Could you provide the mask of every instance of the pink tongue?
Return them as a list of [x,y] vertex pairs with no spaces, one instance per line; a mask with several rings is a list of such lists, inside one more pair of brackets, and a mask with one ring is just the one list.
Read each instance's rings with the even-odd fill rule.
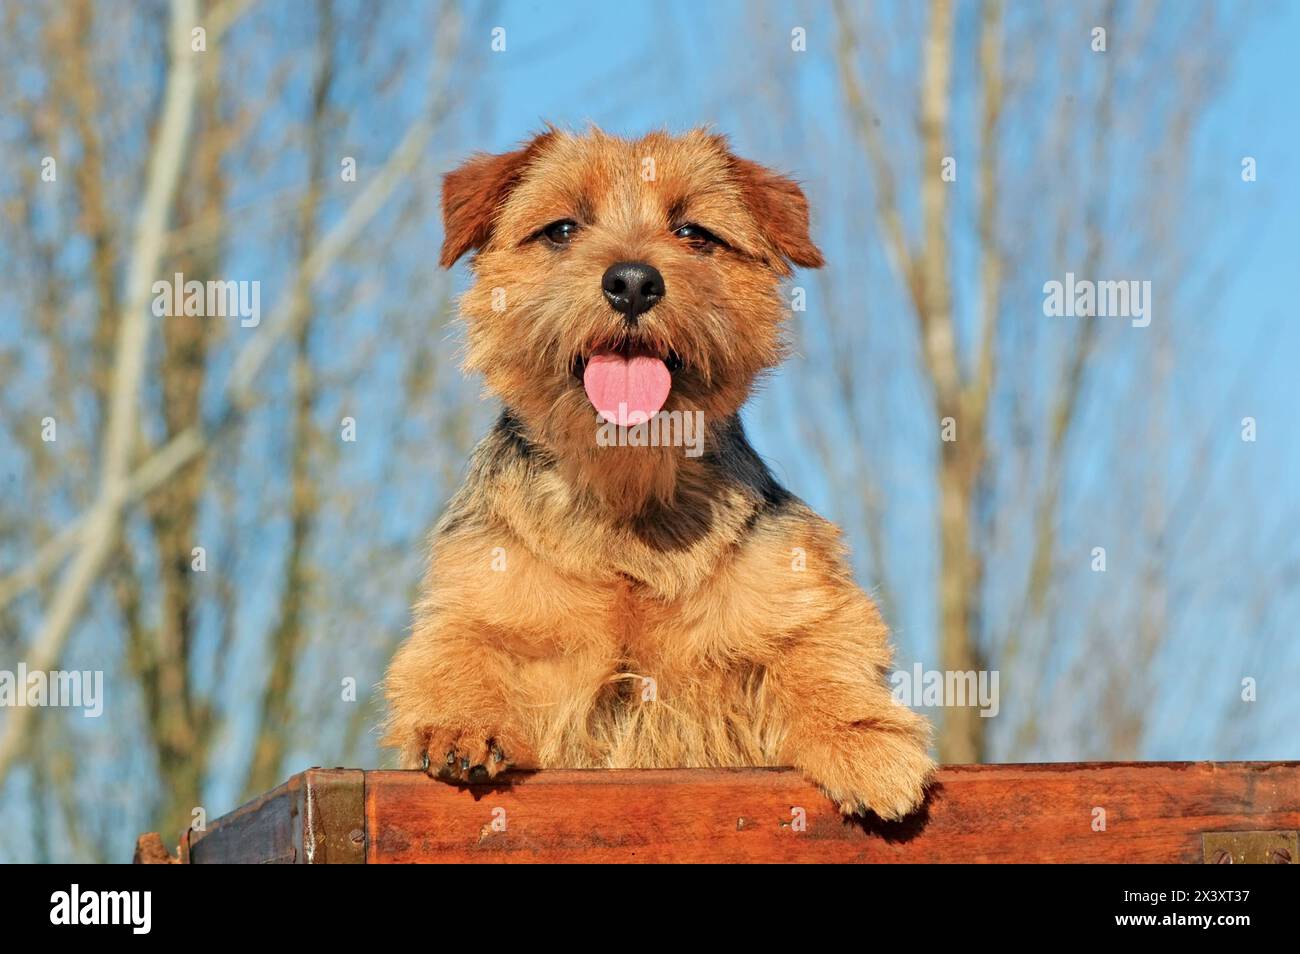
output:
[[621,427],[633,426],[645,422],[661,410],[667,399],[671,386],[671,375],[663,361],[656,357],[641,355],[629,359],[612,352],[599,352],[592,355],[587,362],[583,379],[586,393],[592,404],[604,419]]

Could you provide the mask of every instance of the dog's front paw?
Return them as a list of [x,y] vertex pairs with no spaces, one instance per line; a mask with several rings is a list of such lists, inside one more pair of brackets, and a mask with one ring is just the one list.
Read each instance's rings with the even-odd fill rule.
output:
[[861,814],[869,810],[886,820],[900,819],[919,807],[924,798],[926,785],[935,767],[926,750],[924,735],[850,724],[829,734],[821,741],[811,744],[794,761],[836,804],[844,815]]
[[420,731],[417,749],[419,766],[431,777],[449,781],[480,782],[490,780],[507,768],[527,763],[526,749],[513,732],[497,727],[478,727],[466,729],[431,726]]

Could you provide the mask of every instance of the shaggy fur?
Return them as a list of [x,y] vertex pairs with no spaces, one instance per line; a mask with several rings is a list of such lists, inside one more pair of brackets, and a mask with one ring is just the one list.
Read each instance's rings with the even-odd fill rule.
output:
[[[460,302],[468,333],[468,366],[507,407],[475,453],[468,478],[434,532],[429,568],[411,635],[393,659],[386,683],[390,707],[385,744],[398,748],[403,766],[454,780],[490,778],[506,767],[631,767],[796,765],[844,810],[898,818],[918,805],[931,766],[928,723],[892,699],[883,677],[891,658],[886,629],[874,604],[854,585],[838,531],[779,485],[747,442],[737,415],[758,376],[781,360],[784,311],[778,287],[793,265],[821,266],[803,193],[793,181],[733,155],[724,139],[701,131],[624,141],[593,129],[582,136],[550,129],[514,153],[473,158],[444,181],[445,267],[473,249],[473,285]],[[619,344],[681,358],[664,411],[704,412],[704,454],[690,458],[681,447],[603,447],[596,444],[597,417],[576,370],[595,349]],[[660,269],[667,292],[631,329],[604,300],[600,278],[619,261],[647,261]],[[579,225],[572,242],[558,247],[540,233],[564,218]],[[708,228],[722,244],[692,242],[673,233],[687,222]]]

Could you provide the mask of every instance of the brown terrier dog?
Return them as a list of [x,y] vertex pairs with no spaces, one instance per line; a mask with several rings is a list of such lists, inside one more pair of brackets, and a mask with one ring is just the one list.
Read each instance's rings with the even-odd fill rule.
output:
[[[469,476],[434,532],[429,570],[410,637],[396,654],[385,682],[391,708],[384,744],[399,748],[402,765],[452,780],[488,779],[507,767],[652,767],[796,765],[848,814],[870,809],[885,818],[899,818],[918,805],[930,770],[928,722],[893,700],[883,678],[890,659],[886,628],[874,605],[854,583],[838,531],[779,485],[747,442],[737,415],[759,374],[780,362],[784,311],[778,283],[796,266],[818,267],[824,260],[809,236],[808,204],[797,183],[732,154],[724,138],[701,131],[624,141],[595,130],[581,136],[550,129],[515,152],[475,157],[445,179],[443,267],[474,249],[474,283],[460,303],[468,332],[468,366],[507,407],[474,455]],[[702,454],[647,439],[598,440],[602,426],[626,437],[676,413],[704,422]]]

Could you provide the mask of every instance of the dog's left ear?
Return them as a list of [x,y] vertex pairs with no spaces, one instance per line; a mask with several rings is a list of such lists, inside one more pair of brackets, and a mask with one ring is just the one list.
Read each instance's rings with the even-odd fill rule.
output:
[[556,133],[549,129],[519,149],[504,154],[478,154],[444,177],[442,196],[444,237],[439,264],[448,268],[470,250],[482,248],[490,238],[501,206],[522,177],[524,170]]
[[809,205],[806,196],[796,182],[761,165],[732,155],[733,169],[748,204],[764,236],[780,258],[780,270],[789,273],[788,263],[804,267],[817,268],[824,264],[822,253],[811,238]]

